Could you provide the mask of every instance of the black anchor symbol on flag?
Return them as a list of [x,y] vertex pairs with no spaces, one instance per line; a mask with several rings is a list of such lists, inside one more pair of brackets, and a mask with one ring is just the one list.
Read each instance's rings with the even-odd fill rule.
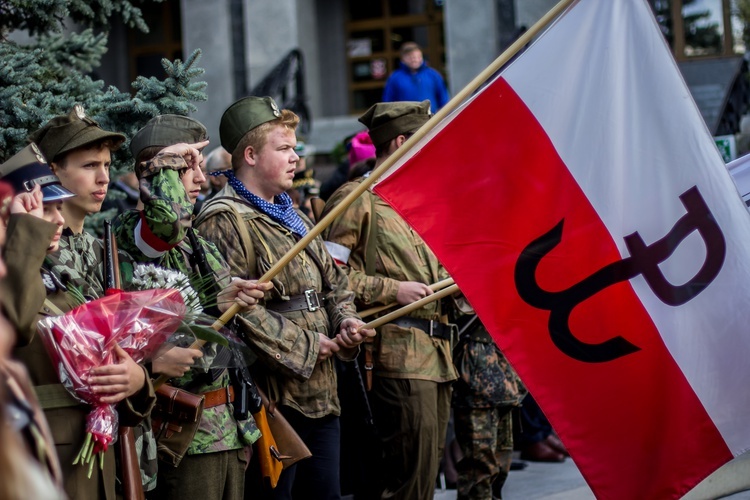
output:
[[[611,285],[642,275],[655,295],[663,302],[671,306],[679,306],[689,301],[703,291],[717,276],[725,260],[726,244],[722,232],[697,187],[693,186],[678,197],[687,211],[675,224],[666,236],[650,245],[646,244],[638,232],[628,235],[624,239],[631,256],[607,265],[565,290],[557,292],[544,291],[536,282],[536,270],[542,258],[561,242],[564,219],[543,235],[530,243],[521,253],[515,265],[515,284],[521,298],[533,307],[551,311],[548,325],[551,338],[556,347],[566,355],[580,361],[594,363],[611,361],[635,352],[641,349],[621,336],[617,336],[596,344],[582,342],[571,331],[568,323],[572,310],[579,304]],[[682,285],[674,285],[668,281],[659,268],[659,264],[669,258],[685,238],[694,231],[698,232],[706,246],[706,257],[700,269],[692,278]]]

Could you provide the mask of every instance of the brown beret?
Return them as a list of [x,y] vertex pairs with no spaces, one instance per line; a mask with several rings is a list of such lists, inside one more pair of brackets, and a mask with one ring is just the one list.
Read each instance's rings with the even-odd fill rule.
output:
[[281,113],[275,101],[270,97],[262,97],[250,96],[241,99],[232,104],[224,113],[220,121],[220,138],[221,144],[229,153],[233,153],[242,138],[251,130],[266,122],[272,121],[281,117]]
[[371,139],[376,148],[385,144],[400,135],[416,132],[430,117],[430,100],[425,100],[421,102],[396,102],[378,103],[372,106],[359,118],[359,122],[368,127]]
[[133,137],[130,144],[130,150],[135,160],[144,149],[151,147],[165,147],[180,143],[192,144],[204,141],[208,138],[207,129],[198,121],[185,116],[170,114],[164,114],[151,119]]
[[41,128],[29,135],[29,141],[36,143],[43,154],[50,161],[57,161],[61,155],[77,148],[105,139],[112,139],[115,151],[125,140],[125,135],[101,129],[96,121],[85,115],[84,109],[80,104],[76,104],[68,115],[57,116],[53,118]]

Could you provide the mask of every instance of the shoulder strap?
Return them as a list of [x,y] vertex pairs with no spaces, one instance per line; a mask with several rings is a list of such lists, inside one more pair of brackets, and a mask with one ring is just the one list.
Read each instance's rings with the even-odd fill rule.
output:
[[209,218],[222,213],[229,214],[229,218],[240,237],[247,267],[248,273],[255,273],[257,269],[257,262],[253,243],[244,220],[233,204],[227,201],[235,199],[226,197],[212,199],[203,209],[196,219],[196,224],[200,225]]
[[45,298],[44,305],[46,307],[56,316],[60,316],[64,314],[64,312],[60,309],[53,303],[47,298]]
[[367,244],[365,252],[365,270],[367,276],[375,276],[376,253],[377,245],[376,241],[377,235],[377,214],[375,204],[374,195],[368,192],[368,196],[371,204],[371,218]]

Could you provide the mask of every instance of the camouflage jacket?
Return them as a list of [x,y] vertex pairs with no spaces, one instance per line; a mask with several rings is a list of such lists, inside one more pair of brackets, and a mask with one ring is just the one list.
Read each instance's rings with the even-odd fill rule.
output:
[[487,408],[517,406],[525,394],[525,390],[514,370],[481,322],[477,320],[463,334],[454,351],[454,361],[460,377],[453,385],[452,406],[458,408]]
[[[344,318],[357,317],[346,277],[338,268],[326,251],[321,238],[315,238],[307,249],[299,254],[272,280],[274,288],[266,294],[265,302],[283,300],[311,289],[324,293],[323,307],[314,311],[304,310],[281,313],[271,311],[260,305],[250,313],[239,318],[246,341],[253,347],[264,366],[255,368],[260,383],[265,385],[271,399],[291,407],[312,418],[340,414],[335,367],[332,358],[316,363],[319,349],[319,332],[334,338]],[[257,210],[238,195],[228,184],[204,206],[196,222],[204,236],[215,243],[228,261],[233,275],[246,279],[258,279],[297,242],[296,238],[288,229]],[[306,224],[311,227],[311,222],[301,214]],[[316,258],[323,269],[315,263]]]
[[[327,248],[347,273],[359,307],[368,307],[395,303],[399,282],[410,281],[432,284],[449,277],[446,271],[418,234],[386,203],[373,193],[366,191],[347,208],[323,233]],[[375,342],[374,371],[378,376],[393,378],[407,378],[445,382],[455,380],[457,376],[451,357],[451,341],[432,337],[417,328],[403,328],[393,324],[387,324],[379,329]],[[438,321],[445,313],[437,300],[410,314],[413,317]],[[326,203],[324,216],[356,187],[359,181],[352,181],[339,188]],[[366,274],[366,256],[373,223],[375,224],[375,262],[373,275]]]
[[[36,310],[43,316],[56,315],[55,311],[43,303],[45,295],[23,293],[24,287],[35,287],[40,281],[47,298],[56,309],[66,312],[79,304],[68,290],[77,289],[87,300],[103,296],[103,242],[86,233],[76,235],[65,229],[58,251],[45,257],[41,270],[29,266],[21,259],[8,260],[8,266],[15,268],[11,273],[20,279],[14,286],[20,291],[19,300],[11,304],[21,310]],[[72,465],[74,458],[85,438],[86,418],[90,408],[82,404],[78,404],[71,398],[71,403],[44,410],[60,460],[67,494],[71,497],[104,498],[115,500],[115,459],[113,446],[106,453],[103,473],[95,467],[94,477],[88,479],[81,467]],[[60,384],[60,379],[41,340],[36,335],[36,320],[31,327],[19,332],[19,341],[13,355],[24,363],[35,386],[54,386]],[[26,218],[27,224],[14,226],[14,233],[8,235],[6,255],[34,255],[39,250],[46,252],[51,236],[45,240],[39,237],[39,230],[49,223],[39,219]],[[117,407],[120,425],[134,426],[146,417],[155,403],[153,387],[148,380],[140,392],[119,403]],[[132,274],[132,263],[122,251],[119,256],[124,283]],[[40,403],[45,406],[44,400],[40,397]],[[15,312],[12,317],[21,317]]]
[[[192,247],[186,236],[191,225],[192,207],[179,176],[178,166],[186,167],[183,159],[171,156],[158,156],[147,163],[140,181],[140,192],[144,207],[143,211],[132,210],[119,215],[113,223],[113,230],[120,248],[126,250],[139,262],[147,262],[182,272],[194,281],[194,287],[199,294],[203,304],[216,304],[216,290],[206,290],[205,281],[191,263]],[[253,443],[261,436],[252,416],[239,422],[233,417],[233,404],[225,404],[203,410],[200,424],[187,454],[199,454],[238,449]],[[229,284],[230,279],[228,266],[214,245],[197,235],[198,241],[202,247],[218,288],[222,289]],[[196,378],[195,369],[179,380],[174,380],[169,383],[199,394],[230,386],[230,378],[226,372],[212,382],[206,382],[204,377]],[[204,354],[208,359],[215,350],[215,345],[204,346]]]

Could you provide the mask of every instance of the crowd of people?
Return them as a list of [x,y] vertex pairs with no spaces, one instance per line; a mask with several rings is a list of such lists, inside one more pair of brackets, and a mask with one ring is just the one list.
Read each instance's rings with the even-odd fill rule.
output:
[[[341,498],[343,484],[358,498],[432,499],[453,407],[453,426],[459,453],[457,486],[459,499],[498,498],[512,461],[512,410],[520,404],[526,390],[461,294],[427,304],[376,329],[369,328],[360,314],[371,307],[406,305],[433,294],[435,284],[450,277],[433,253],[395,211],[369,190],[352,200],[350,194],[366,176],[405,143],[431,116],[430,100],[375,103],[359,120],[368,129],[351,137],[347,165],[334,183],[320,186],[304,166],[305,147],[295,134],[299,118],[267,96],[239,99],[224,112],[220,125],[220,148],[209,143],[207,129],[195,119],[174,115],[155,116],[130,139],[129,147],[135,161],[132,171],[113,182],[109,175],[111,154],[127,140],[122,134],[102,129],[79,105],[29,135],[29,145],[0,166],[0,190],[4,264],[1,268],[3,316],[0,320],[0,397],[3,421],[0,425],[0,498],[107,499],[132,495],[124,486],[134,477],[148,499]],[[116,405],[121,428],[131,428],[137,471],[117,451],[132,443],[122,436],[94,468],[73,463],[86,442],[88,406],[68,391],[70,381],[53,361],[37,325],[43,318],[59,316],[107,294],[107,242],[84,231],[85,221],[104,207],[117,209],[111,229],[118,248],[115,263],[126,291],[139,265],[150,264],[185,275],[196,292],[204,313],[216,318],[230,312],[226,327],[244,348],[211,340],[202,345],[178,344],[138,363],[121,347],[114,347],[113,361],[87,370],[84,381],[101,402]],[[272,434],[257,415],[281,415],[308,451],[302,458],[287,455],[280,438],[272,449],[265,444]],[[315,220],[344,204],[343,212],[301,251],[275,268],[312,229]],[[538,441],[556,451],[526,458],[561,461],[565,451],[549,429]],[[284,464],[280,473],[269,471],[266,459]],[[320,192],[326,200],[315,208],[314,197]],[[368,433],[363,446],[349,444]],[[407,46],[403,57],[417,55]]]

